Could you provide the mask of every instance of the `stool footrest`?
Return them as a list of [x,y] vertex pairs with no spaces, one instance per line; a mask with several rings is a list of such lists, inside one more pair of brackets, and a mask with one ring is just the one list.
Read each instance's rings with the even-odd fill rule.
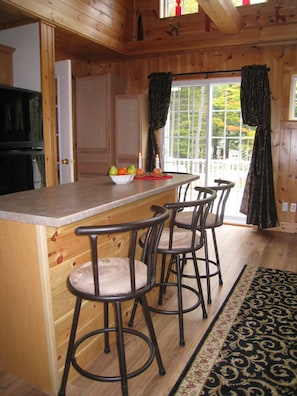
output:
[[[77,348],[85,341],[90,338],[100,334],[105,333],[117,332],[117,328],[111,327],[113,328],[102,329],[98,329],[88,333],[83,336],[76,341],[73,348],[73,352],[71,360],[73,366],[79,373],[87,378],[97,381],[106,382],[112,382],[121,381],[121,376],[104,376],[89,372],[78,364],[75,355]],[[128,328],[123,328],[123,332],[131,334],[140,338],[146,343],[149,349],[149,357],[143,365],[137,369],[127,374],[127,379],[132,378],[140,374],[148,368],[152,363],[154,359],[155,355],[155,349],[151,340],[144,334],[134,329]]]
[[[199,307],[201,303],[201,298],[197,290],[188,285],[182,284],[181,287],[188,290],[197,296],[197,300],[194,304],[189,307],[185,308],[182,309],[182,313],[187,313],[192,311]],[[178,309],[174,310],[168,310],[160,308],[156,308],[155,306],[150,306],[149,304],[149,310],[156,313],[172,315],[176,315],[180,313]],[[154,288],[161,287],[177,287],[177,284],[172,282],[168,282],[166,283],[157,283]]]
[[[208,263],[212,265],[212,269],[214,267],[217,269],[212,272],[209,273],[209,278],[213,277],[217,275],[219,275],[219,284],[222,285],[223,283],[221,277],[220,265],[215,261],[213,260],[208,259]],[[200,278],[203,279],[207,278],[208,276],[205,274],[201,274],[200,272]],[[201,261],[206,262],[205,258],[197,258],[198,261]],[[185,274],[184,276],[186,276]]]

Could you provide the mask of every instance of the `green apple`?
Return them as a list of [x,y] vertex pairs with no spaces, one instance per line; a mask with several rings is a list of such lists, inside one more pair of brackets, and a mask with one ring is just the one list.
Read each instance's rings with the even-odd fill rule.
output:
[[108,171],[108,174],[112,176],[118,175],[117,174],[118,170],[117,170],[116,166],[112,165],[112,167],[111,165]]
[[134,164],[130,164],[127,168],[127,173],[130,174],[135,174],[136,172],[136,168]]

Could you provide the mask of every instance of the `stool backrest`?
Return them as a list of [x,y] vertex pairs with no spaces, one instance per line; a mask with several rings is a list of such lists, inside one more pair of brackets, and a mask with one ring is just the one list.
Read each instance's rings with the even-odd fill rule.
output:
[[[186,201],[187,194],[190,186],[192,182],[188,182],[188,183],[180,185],[177,191],[177,200],[180,201]],[[166,172],[165,170],[164,174],[165,173],[181,175],[186,175],[191,176],[192,174],[185,172],[176,172],[172,171]]]
[[[221,179],[217,179],[213,181],[218,184],[214,185],[208,186],[207,187],[215,191],[216,193],[216,198],[212,203],[210,210],[210,214],[211,213],[215,215],[213,226],[217,227],[223,224],[226,204],[228,198],[231,190],[234,186],[234,182]],[[194,189],[198,191],[199,192],[196,188]]]
[[[131,292],[129,295],[137,294],[135,283],[135,261],[140,260],[147,264],[147,283],[144,289],[149,289],[154,285],[155,281],[156,271],[157,249],[160,237],[163,229],[164,223],[168,218],[169,214],[168,210],[164,207],[153,205],[151,209],[153,213],[152,217],[143,220],[118,224],[91,226],[83,226],[76,228],[75,233],[79,236],[88,236],[90,241],[91,257],[94,284],[95,296],[100,296],[100,279],[98,267],[98,259],[102,259],[107,257],[102,257],[100,250],[99,237],[103,235],[110,235],[122,233],[129,233],[129,243],[128,256],[126,256],[129,260],[131,287]],[[143,233],[145,229],[146,236],[144,246],[142,250],[141,257],[136,258],[136,249],[138,245],[139,233]]]
[[[199,248],[204,244],[203,238],[206,220],[208,214],[210,210],[212,203],[216,197],[216,192],[209,188],[205,187],[195,187],[195,189],[198,193],[197,199],[192,201],[180,201],[172,203],[166,203],[164,206],[170,210],[170,221],[169,228],[170,226],[169,239],[169,249],[171,249],[173,240],[173,235],[177,225],[179,227],[177,218],[178,218],[180,212],[186,211],[190,216],[190,218],[186,228],[192,230],[192,247]],[[197,229],[201,233],[200,246],[195,246],[197,240],[196,235]]]

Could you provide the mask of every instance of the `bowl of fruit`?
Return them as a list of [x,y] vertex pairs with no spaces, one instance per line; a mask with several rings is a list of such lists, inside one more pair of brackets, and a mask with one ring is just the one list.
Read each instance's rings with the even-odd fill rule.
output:
[[136,172],[136,167],[132,164],[127,167],[122,167],[118,169],[117,167],[113,165],[109,168],[108,173],[113,183],[118,184],[130,184],[133,180],[135,176]]

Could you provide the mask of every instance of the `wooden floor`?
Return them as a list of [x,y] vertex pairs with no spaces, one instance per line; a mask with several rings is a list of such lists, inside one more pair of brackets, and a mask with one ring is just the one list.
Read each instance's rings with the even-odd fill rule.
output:
[[[244,265],[269,267],[297,272],[297,235],[267,231],[257,231],[249,227],[225,225],[217,230],[217,235],[220,253],[224,284],[220,287],[215,277],[212,281],[212,304],[207,306],[208,318],[203,320],[200,308],[185,315],[185,338],[186,344],[183,348],[179,346],[177,317],[153,314],[153,320],[166,372],[164,377],[159,376],[157,366],[155,362],[142,374],[129,380],[129,396],[163,396],[167,395],[191,356],[196,346],[214,317]],[[99,383],[80,377],[76,377],[67,384],[67,396],[96,396],[100,395],[117,396],[121,394],[119,383]],[[0,394],[4,396],[45,396],[46,394],[0,370]],[[141,360],[143,350],[132,341],[127,347],[129,368],[130,369]],[[140,329],[144,326],[140,315],[135,324],[135,328]],[[112,353],[107,356],[112,359],[111,366],[117,367],[116,356]],[[110,369],[109,363],[105,362],[106,356],[101,356],[107,369]]]

